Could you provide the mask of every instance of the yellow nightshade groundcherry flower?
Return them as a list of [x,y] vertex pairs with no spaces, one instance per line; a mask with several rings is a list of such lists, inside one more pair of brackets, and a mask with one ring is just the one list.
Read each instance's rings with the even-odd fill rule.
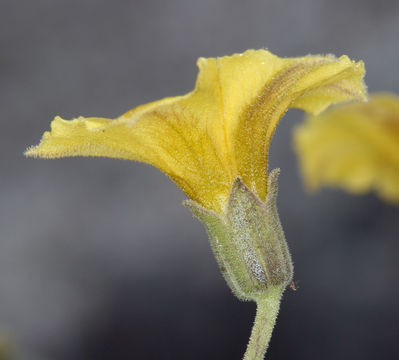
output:
[[300,161],[303,176],[309,189],[315,190],[324,185],[341,187],[352,193],[359,194],[374,190],[385,200],[399,204],[399,96],[392,94],[383,93],[372,95],[368,103],[354,103],[339,105],[318,116],[308,117],[304,123],[295,130],[295,145]]
[[317,115],[331,104],[351,100],[365,100],[366,92],[363,81],[364,67],[362,62],[355,63],[345,56],[309,56],[294,58],[280,58],[265,50],[249,50],[241,54],[218,58],[198,59],[199,74],[194,90],[186,95],[168,98],[136,107],[116,119],[80,117],[69,121],[56,116],[51,125],[51,131],[45,132],[40,144],[27,150],[26,156],[49,158],[72,156],[102,156],[140,161],[154,165],[170,177],[190,199],[184,203],[202,222],[207,230],[216,259],[229,286],[240,299],[257,301],[257,314],[244,360],[263,359],[267,348],[278,311],[282,293],[292,279],[293,270],[291,259],[276,209],[277,182],[278,170],[267,175],[267,166],[269,145],[277,124],[287,108],[295,107]]

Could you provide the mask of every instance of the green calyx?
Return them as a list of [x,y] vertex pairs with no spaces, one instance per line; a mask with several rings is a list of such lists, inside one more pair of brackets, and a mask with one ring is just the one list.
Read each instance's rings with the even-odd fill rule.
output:
[[213,251],[223,274],[230,288],[237,297],[243,300],[257,300],[270,289],[276,286],[283,289],[291,282],[293,274],[293,267],[291,258],[278,215],[276,204],[278,188],[277,182],[280,169],[275,169],[268,175],[268,193],[264,203],[237,178],[233,184],[226,213],[221,215],[204,208],[194,201],[188,200],[183,202],[204,225],[207,231]]

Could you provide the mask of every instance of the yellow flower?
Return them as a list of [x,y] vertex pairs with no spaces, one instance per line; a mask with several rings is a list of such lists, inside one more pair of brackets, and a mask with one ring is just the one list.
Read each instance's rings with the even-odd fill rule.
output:
[[70,156],[102,156],[141,161],[156,166],[169,176],[189,197],[208,209],[221,213],[225,211],[234,180],[238,178],[263,201],[267,195],[267,158],[270,141],[279,120],[288,108],[295,107],[317,114],[333,103],[354,99],[363,100],[366,96],[363,81],[364,67],[362,62],[355,63],[345,56],[338,58],[331,55],[323,56],[309,56],[294,58],[280,58],[265,50],[249,50],[241,54],[218,58],[198,59],[199,74],[194,90],[186,95],[168,98],[137,107],[115,119],[79,117],[69,122],[56,116],[51,125],[51,131],[44,134],[40,144],[27,150],[26,155],[35,157],[54,158]]
[[341,187],[352,193],[364,193],[374,189],[381,197],[389,201],[399,203],[399,96],[392,94],[382,94],[373,95],[369,103],[355,103],[338,106],[317,117],[308,117],[305,123],[296,129],[295,136],[295,142],[298,155],[300,159],[302,174],[309,189],[314,190],[323,185],[336,186]]
[[282,293],[293,277],[293,266],[276,207],[278,169],[267,175],[267,159],[270,142],[279,120],[288,108],[296,107],[317,115],[331,104],[354,99],[364,100],[366,96],[363,80],[364,67],[362,62],[356,63],[345,56],[308,56],[296,58],[280,58],[265,50],[249,50],[244,53],[220,58],[198,59],[199,73],[194,90],[186,95],[161,100],[137,107],[115,119],[95,118],[78,118],[68,122],[56,116],[51,125],[51,131],[44,134],[40,144],[27,150],[26,155],[49,158],[69,156],[103,156],[141,161],[154,165],[165,173],[192,199],[184,203],[205,226],[216,258],[230,288],[240,299],[256,301],[258,306],[253,329],[244,360],[263,360],[277,315]]

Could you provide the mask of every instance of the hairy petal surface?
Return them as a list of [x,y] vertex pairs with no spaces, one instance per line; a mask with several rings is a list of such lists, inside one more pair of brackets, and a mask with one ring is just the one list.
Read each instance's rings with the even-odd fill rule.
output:
[[393,94],[374,94],[369,103],[355,103],[338,106],[319,116],[313,117],[308,117],[304,123],[296,129],[294,136],[296,150],[299,157],[302,172],[305,182],[309,189],[315,190],[324,185],[341,187],[352,193],[364,193],[371,190],[375,191],[383,198],[389,201],[399,203],[399,97]]
[[288,108],[295,107],[315,114],[319,113],[333,103],[355,99],[360,100],[366,100],[366,90],[363,82],[364,66],[362,62],[356,63],[345,56],[339,58],[330,55],[326,56],[308,56],[300,58],[285,58],[270,57],[268,62],[263,67],[274,70],[258,89],[256,96],[251,101],[242,107],[232,131],[232,138],[238,172],[244,183],[264,201],[267,191],[267,178],[263,175],[267,172],[268,154],[270,142],[279,121]]
[[73,120],[66,120],[56,117],[51,124],[51,132],[45,132],[40,144],[27,150],[25,155],[46,158],[57,158],[71,156],[95,156],[125,159],[144,162],[156,166],[174,180],[181,189],[191,198],[212,209],[221,209],[219,194],[229,193],[228,184],[228,173],[223,157],[206,128],[206,122],[201,122],[201,112],[208,109],[195,109],[195,104],[190,104],[190,96],[163,100],[136,108],[116,119],[90,118],[79,117]]
[[154,165],[171,177],[188,196],[206,208],[219,213],[226,211],[228,199],[234,180],[239,177],[261,200],[265,200],[267,188],[267,155],[271,137],[280,118],[289,107],[297,107],[316,114],[332,103],[354,99],[365,99],[365,88],[362,80],[364,71],[362,62],[355,63],[344,56],[339,58],[331,56],[308,56],[300,58],[280,58],[265,50],[249,50],[244,53],[218,58],[198,59],[199,74],[194,90],[186,95],[161,100],[137,107],[115,119],[93,118],[82,117],[69,121],[56,117],[52,123],[50,132],[45,133],[40,144],[27,150],[26,155],[48,158],[71,156],[103,156],[141,161]]

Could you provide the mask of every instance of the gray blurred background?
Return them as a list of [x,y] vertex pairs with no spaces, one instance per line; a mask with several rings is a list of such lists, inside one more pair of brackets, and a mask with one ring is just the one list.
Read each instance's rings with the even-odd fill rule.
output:
[[[159,171],[146,165],[121,160],[76,158],[48,161],[23,158],[22,153],[28,145],[36,144],[56,114],[68,119],[79,115],[114,117],[141,103],[188,92],[193,88],[197,72],[195,62],[198,56],[219,56],[254,48],[266,48],[281,56],[299,56],[311,53],[345,54],[365,61],[369,91],[386,90],[399,92],[399,2],[395,0],[303,0],[114,1],[0,0],[0,110],[1,114],[0,233],[0,335],[11,343],[17,358],[23,360],[240,359],[245,348],[255,310],[255,304],[240,302],[231,295],[220,274],[202,227],[181,204],[185,196]],[[299,290],[286,292],[269,353],[268,359],[399,359],[399,293],[397,277],[399,273],[399,208],[385,204],[373,195],[353,197],[338,190],[328,189],[311,196],[304,191],[292,146],[292,129],[303,118],[300,111],[290,110],[280,124],[271,147],[271,167],[281,167],[279,210],[294,261]]]

